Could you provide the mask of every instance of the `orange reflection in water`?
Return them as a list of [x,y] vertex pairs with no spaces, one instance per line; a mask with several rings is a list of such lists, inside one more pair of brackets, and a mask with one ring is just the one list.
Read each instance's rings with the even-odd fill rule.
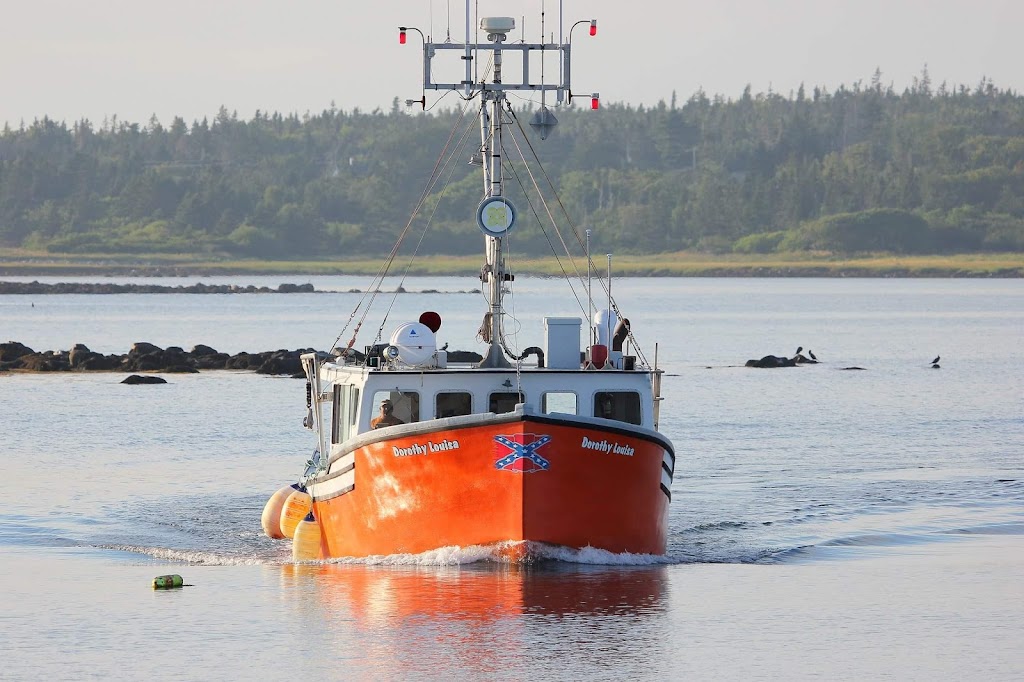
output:
[[[574,648],[565,637],[593,637],[597,629],[613,636],[623,623],[647,619],[659,622],[667,607],[667,570],[664,566],[616,567],[553,563],[526,566],[486,563],[449,567],[411,567],[323,564],[281,566],[285,577],[304,593],[309,608],[316,611],[323,630],[333,633],[334,647],[352,647],[372,669],[400,675],[423,669],[425,659],[440,667],[453,665],[484,676],[519,664],[525,651],[541,652],[553,636],[561,637],[562,655]],[[621,641],[620,656],[643,656],[635,638]],[[588,627],[563,627],[586,620]],[[658,623],[650,623],[649,632],[659,632]],[[619,637],[609,637],[608,642],[619,642]]]

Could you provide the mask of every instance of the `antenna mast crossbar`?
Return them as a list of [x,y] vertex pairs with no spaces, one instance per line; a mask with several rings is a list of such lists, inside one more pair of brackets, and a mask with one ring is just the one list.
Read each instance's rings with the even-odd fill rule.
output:
[[[465,90],[469,84],[473,89],[497,91],[543,91],[570,92],[570,70],[569,66],[571,50],[570,44],[529,43],[500,44],[496,45],[491,43],[475,44],[425,43],[423,47],[424,59],[424,75],[423,86],[425,90]],[[466,51],[467,47],[476,55],[485,52],[495,53],[522,52],[522,81],[507,83],[469,83],[465,81],[457,82],[434,82],[431,76],[432,61],[438,51],[451,50]],[[545,83],[530,83],[530,57],[532,52],[560,52],[562,65],[562,82],[557,84]]]

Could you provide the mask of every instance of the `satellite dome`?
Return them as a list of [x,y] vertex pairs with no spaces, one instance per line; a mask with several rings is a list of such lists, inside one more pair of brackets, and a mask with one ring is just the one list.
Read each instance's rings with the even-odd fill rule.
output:
[[409,322],[400,326],[395,330],[390,339],[390,344],[399,350],[398,359],[405,364],[412,366],[425,366],[433,364],[436,347],[436,341],[434,333],[427,325],[417,322]]

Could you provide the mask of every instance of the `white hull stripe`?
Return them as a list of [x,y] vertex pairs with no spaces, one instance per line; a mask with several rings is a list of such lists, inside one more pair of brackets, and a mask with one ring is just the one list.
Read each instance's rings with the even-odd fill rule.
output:
[[661,480],[661,484],[663,488],[671,488],[672,481],[672,477],[662,470]]
[[675,458],[673,454],[667,451],[663,454],[663,466],[668,473],[669,473],[670,477],[674,474],[674,470]]
[[341,495],[354,489],[355,477],[355,470],[352,468],[336,476],[333,476],[327,479],[315,482],[310,485],[310,491],[311,495],[315,501],[321,501]]
[[355,460],[355,451],[350,451],[338,457],[332,457],[330,462],[329,469],[330,472],[335,473],[347,467],[354,466]]

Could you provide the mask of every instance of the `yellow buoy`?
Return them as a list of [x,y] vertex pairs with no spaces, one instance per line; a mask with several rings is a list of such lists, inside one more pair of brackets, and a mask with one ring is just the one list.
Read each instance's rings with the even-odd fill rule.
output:
[[183,580],[181,576],[176,574],[171,575],[166,575],[155,577],[153,580],[153,589],[165,589],[178,588],[183,586]]
[[302,521],[295,527],[292,550],[293,560],[297,562],[306,561],[313,561],[319,559],[321,554],[321,529],[311,510]]
[[304,490],[300,488],[291,492],[286,499],[281,510],[280,519],[280,529],[284,536],[290,538],[294,536],[295,528],[311,510],[312,506],[312,501],[310,495]]
[[299,484],[291,484],[293,485],[283,487],[274,493],[268,501],[263,511],[261,519],[262,528],[268,537],[276,539],[280,539],[285,537],[281,529],[281,513],[288,496],[294,491],[299,489]]

